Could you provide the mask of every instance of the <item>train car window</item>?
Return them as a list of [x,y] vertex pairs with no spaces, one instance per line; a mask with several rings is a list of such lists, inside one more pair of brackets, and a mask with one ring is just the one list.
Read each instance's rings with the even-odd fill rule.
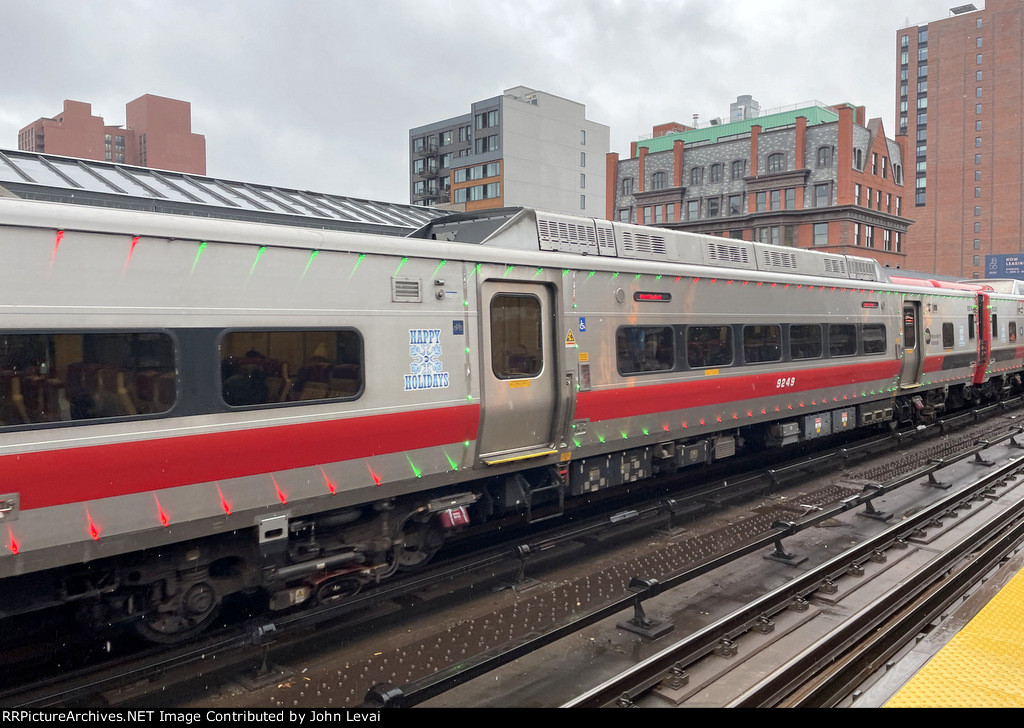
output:
[[543,353],[541,337],[541,305],[537,296],[527,295],[504,294],[494,296],[491,302],[490,323],[491,334],[492,370],[498,379],[517,379],[537,376],[543,368]]
[[732,330],[730,326],[689,326],[686,333],[687,357],[687,363],[690,368],[704,368],[730,365],[733,359]]
[[942,345],[944,349],[950,349],[954,348],[954,328],[952,322],[942,323]]
[[999,332],[997,320],[997,314],[992,313],[991,318],[991,337],[994,341],[999,338]]
[[821,325],[817,324],[798,325],[794,324],[789,327],[790,339],[790,357],[794,360],[821,358],[823,349]]
[[1008,325],[1009,341],[1012,342],[1016,342],[1017,334],[1017,328],[1016,323],[1011,321]]
[[616,355],[618,372],[622,375],[670,370],[674,368],[675,356],[673,330],[669,327],[620,327],[616,333]]
[[830,356],[835,357],[850,356],[855,355],[857,350],[856,341],[856,326],[852,324],[831,324],[829,327],[829,350]]
[[885,324],[864,324],[862,328],[862,341],[864,354],[881,354],[885,353],[887,346]]
[[912,350],[917,347],[916,330],[916,318],[912,308],[907,308],[904,310],[903,329],[904,346],[906,350]]
[[781,326],[775,325],[743,326],[743,342],[744,360],[748,363],[772,362],[780,361],[782,357],[781,338]]
[[362,391],[364,382],[362,339],[355,330],[249,330],[228,332],[221,340],[221,383],[223,400],[228,405],[238,407],[297,401],[357,398]]
[[146,333],[86,333],[0,334],[0,425],[55,423],[157,414],[168,411],[175,402],[177,390],[177,374],[174,343],[168,334],[156,332]]
[[968,337],[971,341],[975,339],[975,317],[973,313],[968,315]]

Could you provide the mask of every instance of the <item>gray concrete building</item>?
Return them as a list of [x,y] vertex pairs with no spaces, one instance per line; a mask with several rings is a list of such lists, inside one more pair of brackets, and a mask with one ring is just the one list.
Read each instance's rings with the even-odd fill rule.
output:
[[409,136],[410,200],[415,205],[442,206],[462,212],[516,205],[603,218],[605,208],[606,178],[605,156],[610,148],[610,127],[586,119],[585,105],[524,86],[506,89],[501,95],[472,103],[469,113],[410,129]]

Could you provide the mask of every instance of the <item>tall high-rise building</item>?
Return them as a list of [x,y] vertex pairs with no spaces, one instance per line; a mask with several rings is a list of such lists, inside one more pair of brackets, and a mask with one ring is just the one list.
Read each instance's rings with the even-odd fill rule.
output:
[[102,117],[91,115],[91,104],[65,99],[63,111],[52,118],[41,118],[19,130],[18,146],[20,150],[68,156],[205,175],[206,171],[205,137],[191,132],[191,106],[188,102],[147,94],[126,104],[126,122],[124,127],[107,125]]
[[1024,169],[1024,0],[988,0],[983,10],[969,4],[950,9],[951,17],[896,31],[897,77],[896,81],[897,131],[908,136],[907,180],[913,182],[915,192],[906,215],[915,221],[908,237],[908,266],[924,271],[966,277],[984,277],[984,255],[1024,253],[1024,189],[1021,176]]
[[410,202],[421,205],[440,205],[468,211],[509,206],[522,206],[601,217],[605,207],[605,157],[610,145],[610,127],[587,120],[585,105],[520,85],[504,91],[502,95],[472,103],[470,113],[415,128],[409,131]]

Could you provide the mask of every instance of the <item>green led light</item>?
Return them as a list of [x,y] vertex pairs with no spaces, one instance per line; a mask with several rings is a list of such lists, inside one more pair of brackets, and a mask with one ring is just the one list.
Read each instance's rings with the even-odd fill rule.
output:
[[534,275],[533,278],[534,279],[539,275],[542,273],[543,269],[539,267],[538,266],[537,270]]
[[507,277],[510,272],[515,268],[511,265],[507,265],[505,272],[502,277]]
[[660,280],[662,278],[662,274],[661,276],[660,274],[656,276],[656,280]]
[[395,271],[395,275],[399,274],[398,273],[406,263],[407,263],[408,259],[407,257],[403,257]]
[[458,469],[458,463],[448,454],[446,450],[443,450],[444,454],[449,462],[451,469],[456,470]]
[[253,272],[260,259],[266,251],[266,246],[260,246],[255,259],[250,270],[250,276]]
[[627,434],[626,432],[622,432],[620,433],[623,440],[627,440],[628,438]]
[[570,270],[568,269],[564,269],[563,272],[563,278],[567,276],[569,274]]
[[469,447],[470,445],[470,441],[466,440],[468,441],[464,441],[464,445],[465,447]]
[[318,250],[312,250],[309,259],[302,275],[305,276],[309,269],[314,259],[318,256],[319,252]]
[[590,271],[587,277],[587,281],[595,275],[595,271]]
[[191,272],[194,272],[196,266],[198,262],[199,258],[201,254],[205,249],[207,247],[208,243],[204,241],[200,243],[192,267]]
[[642,428],[643,435],[649,435],[649,431],[648,428],[644,427],[645,428]]
[[445,260],[441,260],[438,265],[435,269],[433,276],[435,277],[442,266],[446,265],[446,261]]
[[573,440],[575,447],[579,448],[581,446],[581,442],[579,439],[573,438]]
[[406,455],[407,461],[409,463],[410,467],[416,478],[422,478],[422,471],[414,465],[408,455]]
[[617,271],[613,273],[612,278],[613,279],[617,277],[618,277],[619,273]]
[[605,437],[602,435],[598,435],[598,438],[599,442],[603,444],[605,441]]
[[639,273],[635,275],[635,280],[639,280],[640,279],[642,274],[639,274]]
[[466,346],[465,351],[467,354],[470,353],[470,348]]
[[351,272],[349,278],[351,278],[354,274],[363,260],[366,258],[365,254],[360,254],[356,262],[356,263]]

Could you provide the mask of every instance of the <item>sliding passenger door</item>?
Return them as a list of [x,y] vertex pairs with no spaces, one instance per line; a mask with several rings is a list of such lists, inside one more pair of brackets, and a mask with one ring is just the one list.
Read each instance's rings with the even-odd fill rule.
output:
[[920,301],[905,301],[903,308],[903,333],[902,337],[903,357],[899,387],[905,389],[919,386],[923,362],[922,349],[922,327]]
[[549,454],[556,403],[557,365],[555,356],[552,294],[545,285],[489,281],[482,284],[482,372],[483,404],[479,440],[479,452],[482,459],[491,464]]

